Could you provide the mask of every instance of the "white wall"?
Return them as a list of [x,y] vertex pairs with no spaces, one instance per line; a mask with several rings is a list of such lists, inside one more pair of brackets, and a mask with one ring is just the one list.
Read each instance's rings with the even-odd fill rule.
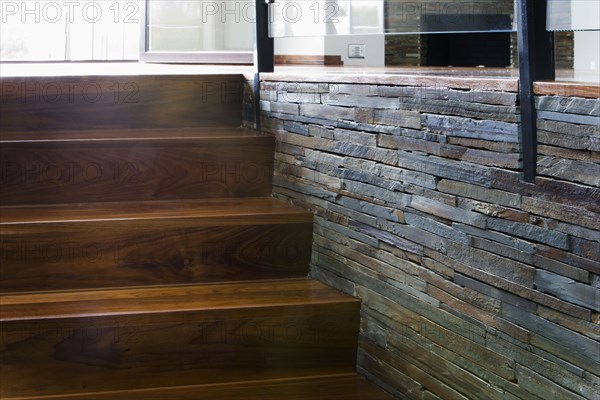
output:
[[324,37],[286,37],[284,38],[274,38],[274,49],[276,55],[325,55],[325,42]]
[[600,32],[596,31],[584,31],[580,32],[575,32],[574,49],[574,57],[575,79],[579,81],[588,81],[600,83]]
[[[384,35],[376,34],[374,35],[333,36],[326,37],[325,44],[325,54],[330,55],[341,55],[344,65],[355,66],[384,66],[385,62],[385,40]],[[365,59],[352,58],[348,58],[348,44],[365,44]]]

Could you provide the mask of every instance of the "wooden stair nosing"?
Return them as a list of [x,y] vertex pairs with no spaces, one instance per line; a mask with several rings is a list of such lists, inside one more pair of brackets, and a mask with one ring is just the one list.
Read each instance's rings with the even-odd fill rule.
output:
[[288,204],[276,199],[268,197],[253,197],[249,198],[170,200],[156,200],[116,202],[59,204],[8,206],[0,206],[0,229],[7,228],[12,225],[35,224],[96,222],[171,219],[194,219],[196,223],[214,224],[214,223],[234,220],[238,223],[245,224],[258,224],[262,218],[267,223],[312,222],[312,214],[305,210]]
[[254,381],[166,388],[160,388],[129,390],[97,393],[34,397],[7,398],[6,400],[216,400],[320,400],[391,400],[392,396],[356,374],[339,374],[339,375],[278,379],[263,381]]
[[244,143],[259,140],[274,142],[274,136],[246,128],[245,127],[198,127],[176,128],[158,128],[106,129],[41,131],[0,131],[0,147],[4,145],[32,145],[46,143],[53,143],[70,142],[75,143],[90,142],[98,144],[102,143],[129,142],[142,143],[152,141],[157,141],[161,143],[193,139],[202,143],[209,142],[222,143],[220,142],[235,141]]
[[173,285],[161,287],[143,287],[91,290],[38,293],[10,294],[0,295],[0,322],[45,319],[56,319],[112,316],[193,311],[246,309],[279,306],[315,305],[339,303],[359,305],[359,301],[319,282],[307,279],[289,279],[285,280],[271,280],[256,282],[244,282],[196,285]]

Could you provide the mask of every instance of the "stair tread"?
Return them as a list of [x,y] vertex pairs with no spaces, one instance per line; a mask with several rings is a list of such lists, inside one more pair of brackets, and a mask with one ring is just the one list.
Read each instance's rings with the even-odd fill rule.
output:
[[76,291],[38,293],[10,294],[0,296],[0,321],[32,320],[54,318],[72,318],[157,313],[212,310],[241,309],[339,303],[358,303],[357,299],[337,291],[317,281],[306,279],[289,279],[252,282],[240,282],[219,284],[181,285]]
[[188,128],[162,128],[118,129],[72,130],[61,130],[37,132],[33,131],[1,131],[0,136],[0,143],[30,142],[85,141],[131,141],[142,142],[146,140],[187,140],[191,139],[204,140],[222,140],[233,139],[238,140],[248,138],[264,138],[272,141],[272,136],[245,128],[237,127],[190,127]]
[[[110,392],[63,396],[44,396],[43,399],[52,400],[64,399],[77,400],[192,400],[238,400],[242,399],[249,400],[257,399],[266,400],[391,400],[392,396],[357,374],[342,374],[342,375],[310,377],[306,378],[272,380],[224,384],[148,389]],[[20,400],[27,400],[42,399],[42,397],[25,397]]]
[[277,199],[265,197],[266,198],[243,198],[139,201],[93,203],[8,206],[0,207],[0,226],[4,226],[16,224],[32,224],[43,223],[122,220],[138,220],[176,218],[192,218],[208,220],[223,221],[227,219],[246,219],[249,224],[252,218],[267,215],[273,217],[285,217],[281,220],[288,221],[292,217],[299,222],[312,222],[312,214],[298,207],[293,206]]

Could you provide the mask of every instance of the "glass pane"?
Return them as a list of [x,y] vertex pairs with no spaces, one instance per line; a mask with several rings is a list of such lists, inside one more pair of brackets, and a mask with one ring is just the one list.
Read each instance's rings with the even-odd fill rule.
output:
[[418,0],[321,0],[314,1],[294,0],[280,0],[270,5],[271,20],[270,31],[271,37],[370,34],[450,33],[467,32],[510,32],[516,30],[515,11],[515,0],[480,0],[476,2],[469,0],[442,1]]
[[547,21],[547,29],[550,31],[560,31],[567,30],[571,31],[582,30],[600,30],[600,1],[596,0],[549,0],[548,4]]
[[143,0],[81,1],[72,1],[60,2],[49,0],[30,0],[20,1],[0,0],[1,16],[0,59],[4,61],[55,61],[78,60],[135,60],[139,57],[140,24],[143,19]]
[[253,28],[255,8],[253,0],[219,1],[177,0],[149,0],[149,28],[147,51],[155,52],[249,51],[253,50]]

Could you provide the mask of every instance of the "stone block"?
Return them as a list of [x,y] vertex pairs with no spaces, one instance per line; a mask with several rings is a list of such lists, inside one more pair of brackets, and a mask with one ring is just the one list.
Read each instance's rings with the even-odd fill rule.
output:
[[517,379],[519,386],[535,395],[545,399],[568,400],[585,400],[585,398],[573,392],[568,390],[536,373],[525,366],[517,365],[515,370]]
[[448,241],[446,251],[447,256],[462,263],[486,272],[492,275],[500,277],[528,288],[533,288],[535,268],[519,262],[507,259],[485,251],[468,247],[457,243],[449,242]]
[[556,346],[553,350],[554,354],[579,366],[591,366],[595,371],[600,371],[600,348],[596,342],[584,336],[569,330],[559,325],[550,322],[540,317],[517,308],[505,303],[502,308],[502,313],[503,317],[519,325],[524,327],[537,335],[552,341]]
[[535,313],[537,309],[537,305],[533,302],[511,293],[486,284],[461,274],[454,274],[454,282],[459,285],[466,287],[490,297],[497,299],[502,302],[510,304],[515,307],[519,308],[531,313]]
[[537,117],[540,119],[563,122],[571,123],[581,125],[585,125],[600,126],[600,117],[598,116],[583,115],[573,114],[569,114],[562,112],[558,112],[538,110]]
[[514,248],[519,251],[531,255],[537,252],[536,246],[526,241],[513,237],[513,236],[500,233],[493,231],[483,229],[479,229],[473,226],[467,225],[460,223],[453,223],[452,225],[455,229],[472,236],[478,237],[500,243],[507,246]]
[[480,214],[454,207],[448,205],[428,198],[417,196],[413,196],[409,206],[420,211],[440,217],[452,221],[463,222],[466,224],[475,226],[480,228],[485,229],[486,225],[486,218]]
[[518,103],[518,96],[516,93],[497,91],[486,91],[476,90],[466,91],[450,89],[448,93],[448,99],[463,102],[469,102],[489,104],[495,105],[514,106]]
[[[275,113],[281,113],[288,114],[299,115],[299,108],[298,104],[294,104],[283,102],[269,102],[268,111]],[[263,101],[260,105],[262,106]]]
[[308,125],[306,124],[300,123],[293,121],[285,121],[284,124],[284,129],[289,132],[298,134],[306,136],[309,136],[309,132]]
[[596,99],[588,99],[573,97],[551,96],[536,96],[535,99],[536,109],[544,111],[549,111],[570,114],[577,114],[593,116],[600,116],[600,100]]
[[305,168],[300,168],[300,177],[310,182],[313,182],[317,185],[326,186],[324,187],[335,189],[340,189],[342,184],[340,179],[336,177],[325,174],[311,169]]
[[379,134],[377,142],[377,146],[392,149],[398,149],[406,151],[418,151],[439,156],[441,145],[435,142],[417,139],[398,135],[391,135]]
[[591,158],[591,152],[586,149],[580,150],[576,150],[568,148],[552,146],[538,144],[537,148],[538,150],[538,155],[551,156],[575,160],[584,161],[593,161]]
[[391,150],[356,144],[348,142],[338,142],[335,143],[334,152],[338,154],[359,158],[362,158],[379,162],[390,165],[397,165],[397,160],[398,156],[396,152]]
[[304,156],[305,152],[305,148],[303,147],[282,142],[277,142],[276,145],[276,152],[282,153],[294,156]]
[[[524,197],[522,200],[522,209],[533,214],[544,216],[586,227],[593,229],[600,229],[600,215],[596,213],[579,208],[529,197]],[[598,238],[600,241],[600,232],[597,232]]]
[[[351,157],[345,157],[343,163],[344,168],[353,170],[358,171],[362,171],[374,174],[379,176],[383,165],[374,161]],[[381,176],[388,179],[393,179],[393,177]]]
[[367,215],[356,211],[349,208],[338,205],[337,204],[329,203],[328,205],[328,209],[334,212],[347,216],[349,220],[361,222],[361,223],[375,227],[377,226],[377,218],[372,216]]
[[518,250],[513,247],[508,246],[489,240],[482,238],[474,237],[472,240],[473,247],[488,252],[516,261],[526,264],[531,265],[533,257],[531,254]]
[[329,129],[321,126],[319,125],[309,125],[309,135],[315,137],[329,139],[334,139],[333,130],[334,129]]
[[375,110],[373,118],[373,123],[377,125],[389,125],[397,127],[401,127],[415,129],[421,129],[421,118],[418,112],[402,110]]
[[[486,339],[487,347],[507,356],[516,361],[518,365],[522,365],[526,366],[531,370],[548,379],[589,399],[597,398],[597,389],[595,384],[589,380],[584,380],[579,376],[569,372],[564,368],[538,355],[531,351],[529,346],[525,348],[512,344],[501,335],[489,335]],[[526,396],[521,396],[522,399],[529,397],[528,393]],[[548,397],[543,400],[551,399],[554,397]],[[531,396],[535,396],[532,392]]]
[[377,146],[377,135],[372,133],[368,133],[351,130],[339,129],[334,129],[334,138],[336,141],[353,143],[362,145],[367,146]]
[[569,250],[569,236],[562,233],[553,231],[528,224],[515,222],[497,218],[488,218],[487,223],[489,229],[499,231],[511,235],[549,245],[560,249]]
[[419,172],[390,166],[386,165],[382,165],[380,171],[380,176],[399,181],[403,183],[412,184],[431,189],[436,189],[437,180],[434,176]]
[[499,121],[489,120],[477,120],[459,117],[424,114],[422,120],[424,126],[433,131],[441,133],[448,136],[454,136],[502,142],[518,143],[518,125],[516,124]]
[[329,93],[331,97],[341,94],[360,96],[378,96],[378,85],[358,84],[352,84],[336,83],[331,85]]
[[559,261],[554,260],[538,255],[534,255],[531,264],[541,269],[555,273],[566,277],[571,278],[580,282],[589,283],[590,281],[590,275],[588,271]]
[[326,96],[322,96],[322,104],[350,107],[372,108],[377,109],[399,109],[399,100],[394,98],[355,95],[336,93],[332,93]]
[[437,189],[442,192],[457,195],[495,204],[516,208],[520,208],[521,204],[521,196],[510,192],[486,188],[475,185],[443,179],[438,182]]
[[356,240],[374,247],[377,247],[378,241],[376,238],[366,235],[358,231],[345,226],[334,223],[327,221],[320,221],[319,224],[342,235]]
[[590,259],[582,257],[566,251],[547,246],[539,245],[538,250],[539,255],[550,259],[557,260],[572,266],[586,270],[595,274],[600,275],[600,262],[596,262]]
[[437,177],[451,179],[457,181],[475,184],[486,187],[490,187],[492,183],[490,168],[453,160],[449,160],[433,156],[428,156],[402,151],[398,151],[398,166],[402,168],[416,171]]
[[300,115],[313,118],[324,119],[332,121],[335,121],[339,119],[353,120],[354,115],[354,111],[352,108],[335,106],[330,105],[316,104],[300,104]]
[[518,143],[502,142],[495,142],[487,140],[481,139],[475,139],[451,136],[447,138],[447,143],[460,146],[474,148],[483,149],[499,153],[520,153],[520,147]]
[[400,109],[404,110],[417,111],[422,113],[442,115],[457,116],[481,120],[504,121],[502,122],[517,123],[521,121],[516,106],[503,106],[466,102],[460,101],[402,98],[400,102]]
[[381,229],[392,233],[402,238],[437,251],[445,252],[447,247],[447,239],[443,238],[439,236],[413,226],[387,221],[381,221],[380,223]]
[[[407,129],[396,126],[386,125],[375,125],[372,123],[363,123],[355,121],[345,120],[338,120],[335,125],[339,128],[359,131],[379,133],[392,134],[396,135],[403,134],[401,133]],[[357,117],[355,108],[355,113],[354,117]]]
[[543,306],[538,306],[537,315],[551,322],[561,325],[571,330],[578,332],[588,337],[597,341],[600,341],[600,325],[593,322],[580,320]]
[[319,151],[307,149],[306,148],[305,152],[307,160],[320,164],[324,164],[329,165],[335,167],[339,167],[344,165],[344,158],[340,156]]
[[412,213],[404,212],[405,224],[414,226],[437,235],[466,245],[470,245],[471,241],[470,237],[462,232],[458,231],[447,225],[436,221],[430,218],[424,217]]
[[[494,275],[470,266],[448,257],[443,254],[429,250],[424,248],[425,255],[455,270],[456,272],[488,284],[497,288],[511,293],[557,310],[574,317],[586,320],[590,320],[591,316],[591,311],[582,307],[569,303],[563,301],[552,296],[544,294],[531,288],[528,288],[505,279],[501,276]],[[524,333],[516,329],[514,334],[522,335]],[[521,341],[523,336],[513,336],[518,337]]]
[[323,188],[314,186],[300,181],[296,179],[292,180],[288,179],[277,174],[276,173],[273,179],[273,185],[285,188],[301,193],[305,195],[312,196],[323,199],[328,200],[333,200],[337,197],[337,193],[327,190]]
[[538,159],[538,174],[545,175],[573,182],[578,182],[589,185],[600,187],[600,164],[593,163],[574,160],[569,160],[561,158],[548,156],[540,156]]
[[543,270],[537,269],[535,274],[535,278],[534,282],[537,289],[545,293],[548,293],[566,301],[600,312],[600,290],[589,285],[577,282],[572,279]]
[[370,108],[360,108],[356,107],[354,111],[354,120],[359,123],[369,124],[373,124],[374,118],[374,109]]
[[476,364],[481,368],[489,370],[507,380],[514,380],[514,372],[515,362],[476,343],[426,319],[421,319],[421,327],[419,332],[426,338],[446,349]]

